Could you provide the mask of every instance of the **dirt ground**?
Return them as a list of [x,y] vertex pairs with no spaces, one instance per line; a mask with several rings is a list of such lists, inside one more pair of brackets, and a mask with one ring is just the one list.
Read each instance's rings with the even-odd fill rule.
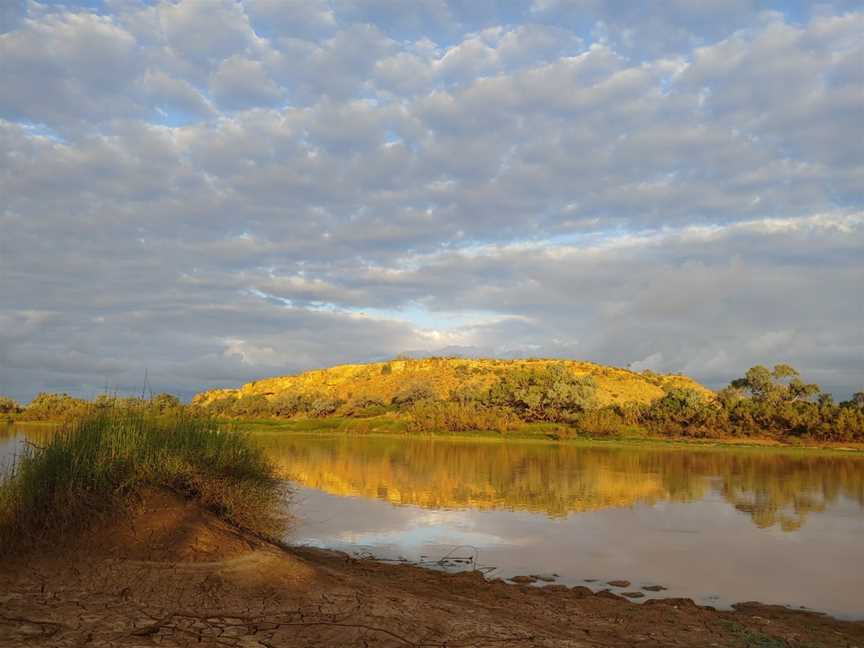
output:
[[864,648],[864,623],[841,622],[826,616],[751,603],[739,605],[734,612],[715,611],[681,599],[658,600],[639,605],[612,594],[591,594],[589,590],[553,585],[542,588],[486,581],[478,574],[445,574],[410,566],[380,564],[331,552],[280,547],[235,529],[195,506],[168,494],[152,494],[129,518],[100,527],[48,556],[41,550],[0,563],[0,646],[146,646],[311,647],[326,646],[455,648],[460,647],[709,646],[762,648],[836,646]]

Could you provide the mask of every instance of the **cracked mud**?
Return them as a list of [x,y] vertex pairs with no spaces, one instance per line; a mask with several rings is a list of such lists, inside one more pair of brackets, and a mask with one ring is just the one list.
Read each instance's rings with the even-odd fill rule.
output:
[[829,617],[757,604],[742,604],[733,612],[718,612],[678,598],[638,605],[610,593],[595,595],[585,588],[537,587],[484,581],[478,574],[443,574],[409,566],[397,566],[354,560],[337,553],[277,546],[235,529],[196,507],[167,494],[151,494],[139,510],[122,521],[101,525],[85,536],[50,552],[35,551],[0,563],[0,646],[219,646],[234,647],[355,646],[412,647],[573,646],[864,646],[864,623],[838,621]]

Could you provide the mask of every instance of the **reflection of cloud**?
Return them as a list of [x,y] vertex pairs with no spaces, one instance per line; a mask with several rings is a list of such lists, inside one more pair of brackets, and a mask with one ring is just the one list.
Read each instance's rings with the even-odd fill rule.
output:
[[357,534],[347,531],[338,535],[337,539],[344,542],[366,546],[398,544],[403,547],[413,550],[418,550],[427,545],[465,545],[477,547],[489,547],[513,543],[508,539],[487,533],[465,530],[458,525],[449,525],[445,521],[435,524],[424,523],[423,518],[415,518],[410,521],[410,527],[405,530],[383,530],[379,532]]

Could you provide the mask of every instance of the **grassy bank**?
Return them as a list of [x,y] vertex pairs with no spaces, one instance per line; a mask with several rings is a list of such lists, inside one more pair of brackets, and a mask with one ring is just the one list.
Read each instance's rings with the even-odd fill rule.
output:
[[525,423],[515,430],[504,432],[489,430],[461,431],[435,430],[420,432],[412,431],[408,417],[384,416],[357,420],[349,417],[340,417],[293,419],[259,419],[234,421],[239,429],[252,433],[293,434],[339,434],[369,436],[486,440],[491,441],[515,441],[594,445],[609,445],[659,447],[753,449],[771,449],[788,451],[864,452],[864,442],[826,442],[752,437],[740,438],[701,438],[653,436],[635,431],[612,435],[594,436],[574,428],[552,423]]
[[161,415],[145,410],[108,410],[93,413],[67,423],[43,445],[30,444],[0,483],[0,553],[13,551],[18,547],[54,538],[58,534],[78,528],[95,515],[114,512],[128,504],[145,488],[168,488],[198,501],[224,518],[242,525],[259,527],[267,522],[276,494],[276,483],[272,467],[260,448],[249,442],[245,435],[211,419]]

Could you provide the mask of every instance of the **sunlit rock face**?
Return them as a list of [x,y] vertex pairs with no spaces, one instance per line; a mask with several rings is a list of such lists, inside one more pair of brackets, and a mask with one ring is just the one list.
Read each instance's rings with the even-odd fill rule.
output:
[[432,389],[438,397],[446,398],[456,391],[482,391],[498,380],[504,373],[561,364],[576,376],[592,376],[597,386],[596,397],[599,405],[630,402],[647,403],[664,396],[664,388],[677,387],[694,389],[710,397],[712,392],[687,376],[635,372],[627,369],[604,366],[589,362],[565,360],[505,360],[450,358],[428,358],[420,360],[397,360],[379,363],[343,365],[294,375],[269,378],[245,384],[238,390],[213,390],[197,394],[192,402],[203,405],[228,395],[242,396],[259,394],[270,397],[289,392],[318,395],[348,400],[369,397],[389,402],[404,388],[413,384],[421,384]]

